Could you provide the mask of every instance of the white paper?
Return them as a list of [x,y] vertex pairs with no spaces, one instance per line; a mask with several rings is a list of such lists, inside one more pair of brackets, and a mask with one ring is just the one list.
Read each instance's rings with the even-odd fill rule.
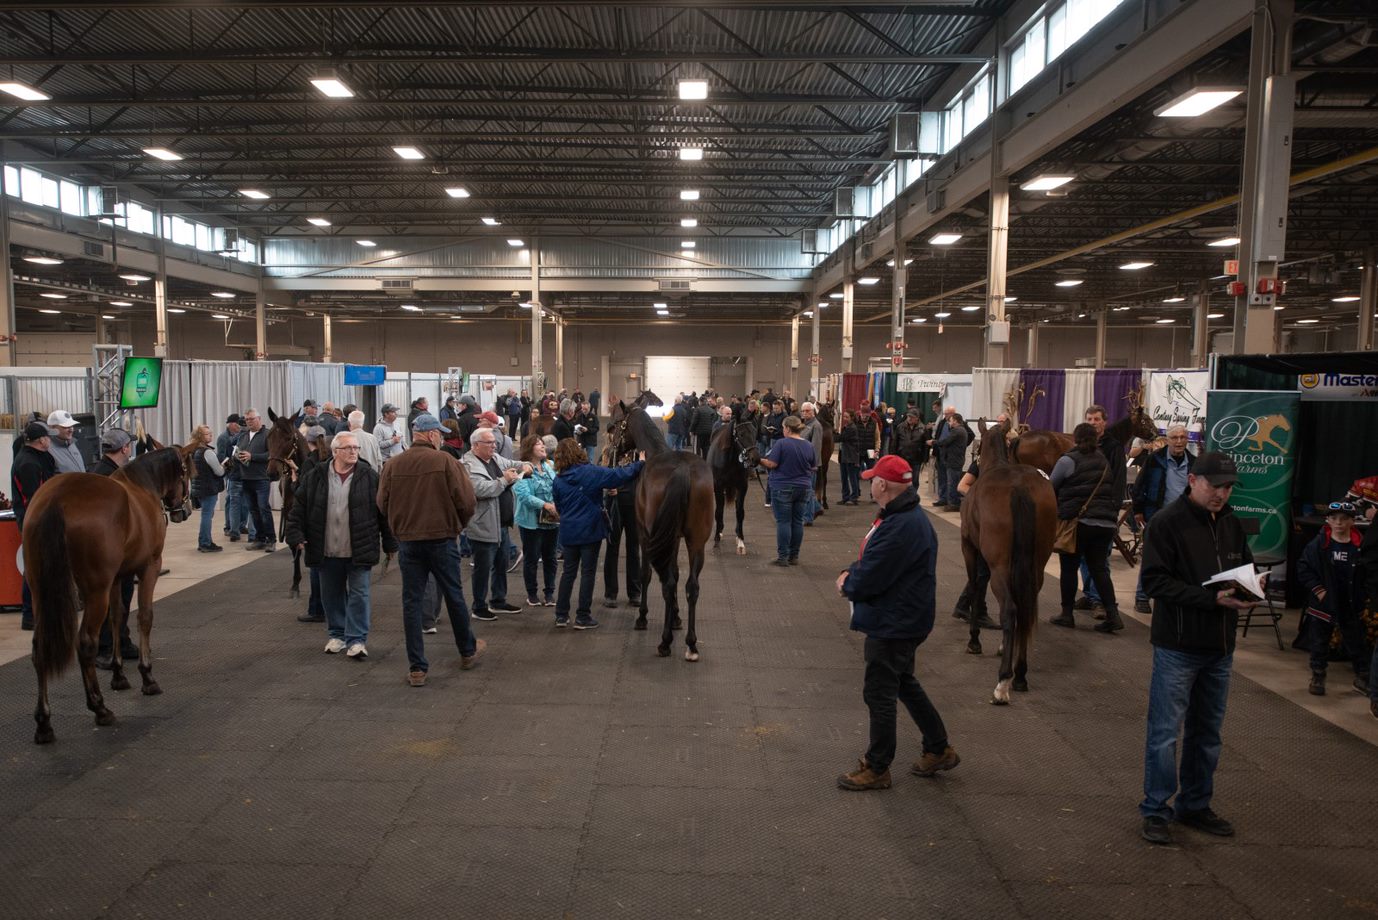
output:
[[1232,588],[1239,594],[1244,595],[1243,599],[1263,601],[1266,597],[1264,586],[1264,573],[1260,572],[1251,564],[1246,564],[1221,572],[1201,584],[1204,587],[1219,586],[1220,589]]

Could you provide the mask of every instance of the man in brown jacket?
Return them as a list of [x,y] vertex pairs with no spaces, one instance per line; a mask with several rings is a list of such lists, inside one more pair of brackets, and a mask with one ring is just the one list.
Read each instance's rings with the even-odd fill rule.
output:
[[408,682],[414,687],[425,686],[429,665],[425,657],[422,620],[423,595],[428,577],[434,578],[445,601],[464,670],[474,666],[487,644],[474,637],[462,590],[457,537],[475,512],[475,494],[467,473],[459,463],[441,450],[443,428],[434,416],[423,412],[412,422],[413,445],[384,465],[376,500],[399,544],[399,563],[403,584],[403,624],[409,664]]

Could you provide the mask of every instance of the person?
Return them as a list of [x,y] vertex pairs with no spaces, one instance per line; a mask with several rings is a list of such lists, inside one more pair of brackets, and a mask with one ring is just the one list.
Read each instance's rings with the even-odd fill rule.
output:
[[[932,506],[941,508],[947,504],[944,490],[947,480],[942,454],[936,450],[932,450],[931,454],[934,465],[934,480],[937,497],[931,502]],[[952,417],[957,412],[953,406],[942,407],[940,401],[934,401],[933,406],[934,410],[940,414],[931,427],[931,434],[926,445],[931,449],[936,447],[936,440],[949,425]]]
[[761,458],[762,465],[769,469],[768,486],[771,506],[776,523],[777,557],[772,564],[777,566],[798,565],[803,535],[804,513],[813,488],[814,475],[817,468],[814,447],[803,438],[803,423],[797,416],[787,416],[782,425],[785,435],[773,445],[768,455]]
[[423,413],[429,414],[428,397],[422,396],[416,398],[411,402],[407,419],[407,425],[408,429],[412,428],[417,417]]
[[339,418],[336,408],[332,402],[326,401],[322,406],[318,418],[318,425],[324,429],[328,437],[332,438],[337,432],[339,428]]
[[598,414],[601,403],[601,391],[595,386],[589,393],[587,399],[591,411],[595,416]]
[[252,543],[256,537],[256,531],[250,527],[251,518],[243,492],[240,466],[231,461],[240,434],[245,424],[244,419],[238,413],[232,413],[227,417],[225,431],[217,438],[216,456],[225,472],[225,524],[223,532],[231,542],[238,542],[242,532],[248,535]]
[[769,406],[769,411],[765,416],[762,423],[762,438],[764,445],[761,452],[768,452],[770,446],[783,436],[782,424],[787,415],[782,401],[776,398]]
[[[642,588],[640,571],[641,565],[640,542],[634,489],[629,486],[605,490],[603,502],[609,528],[607,552],[604,563],[604,608],[616,608],[618,595],[618,571],[622,544],[626,545],[626,566],[625,583],[628,608],[639,608]],[[635,454],[629,452],[612,457],[609,466],[627,465],[635,459]]]
[[902,701],[922,734],[922,757],[911,767],[911,774],[928,777],[957,767],[961,759],[951,745],[941,715],[914,674],[916,651],[931,631],[935,620],[937,539],[927,515],[921,512],[910,466],[897,456],[886,456],[860,475],[870,481],[871,495],[879,509],[876,520],[862,541],[860,555],[836,580],[837,591],[852,603],[851,628],[865,634],[863,697],[870,715],[869,745],[856,770],[838,777],[837,786],[850,791],[882,790],[891,787],[890,768],[896,752],[896,701]]
[[241,433],[236,446],[235,460],[240,470],[244,496],[248,502],[250,513],[253,517],[256,539],[247,544],[246,550],[270,552],[275,552],[277,540],[269,500],[269,488],[267,431],[257,410],[251,407],[244,414],[246,428]]
[[608,468],[590,465],[586,451],[572,437],[559,441],[553,460],[557,474],[552,489],[552,497],[560,520],[559,542],[563,550],[563,563],[555,611],[555,627],[567,628],[575,579],[581,578],[574,628],[581,630],[595,629],[600,624],[590,615],[599,548],[609,533],[601,502],[602,490],[625,487],[640,474],[644,463],[639,459],[622,467]]
[[456,398],[453,394],[445,398],[445,402],[440,411],[438,417],[442,424],[449,420],[453,420],[457,419],[456,403]]
[[[45,423],[35,420],[27,423],[23,431],[23,442],[13,462],[11,488],[12,502],[16,523],[21,535],[26,510],[38,489],[58,472],[54,458],[49,454],[51,438],[49,428]],[[22,593],[21,630],[33,631],[33,611],[30,591],[26,580],[23,580]]]
[[[1174,425],[1167,431],[1167,443],[1165,447],[1146,456],[1143,468],[1136,480],[1131,493],[1134,518],[1139,528],[1145,527],[1155,513],[1174,502],[1185,491],[1191,459],[1188,449],[1188,432],[1184,425]],[[1136,585],[1135,611],[1144,614],[1152,613],[1143,586],[1142,567]]]
[[961,496],[957,493],[957,484],[961,477],[968,440],[967,431],[961,416],[954,412],[941,424],[933,443],[935,454],[941,458],[939,490],[939,510],[960,511]]
[[699,456],[706,460],[718,417],[717,408],[707,399],[702,399],[695,410],[691,425],[691,432],[696,438],[695,446]]
[[458,412],[456,420],[463,450],[467,450],[472,434],[478,428],[480,414],[478,400],[471,394],[461,394],[458,400]]
[[683,394],[677,394],[674,398],[671,410],[670,417],[667,422],[667,439],[669,447],[673,450],[685,449],[687,443],[689,419],[690,414],[685,402]]
[[1305,546],[1296,568],[1299,585],[1309,593],[1307,605],[1311,679],[1308,690],[1313,695],[1325,695],[1327,668],[1333,631],[1339,629],[1343,649],[1351,658],[1355,674],[1354,689],[1368,696],[1371,675],[1369,670],[1370,658],[1361,617],[1363,605],[1362,582],[1357,573],[1361,536],[1353,525],[1358,508],[1349,501],[1330,502],[1322,531]]
[[298,428],[304,423],[307,418],[313,418],[317,416],[317,403],[312,398],[308,398],[303,401],[301,408],[290,419],[293,428]]
[[805,526],[811,526],[816,517],[823,514],[824,510],[817,497],[819,483],[818,478],[821,474],[822,449],[824,436],[822,425],[816,418],[816,406],[810,402],[805,402],[800,405],[800,419],[803,426],[801,436],[810,443],[814,451],[814,478],[810,493],[807,497],[804,519]]
[[469,450],[461,461],[470,479],[476,500],[475,512],[465,528],[472,551],[474,568],[471,590],[473,597],[472,617],[487,621],[498,619],[496,613],[520,613],[523,608],[510,603],[507,598],[508,557],[503,553],[503,532],[512,525],[515,515],[515,501],[511,487],[531,466],[504,458],[496,453],[496,432],[489,428],[477,428],[471,437]]
[[841,413],[839,426],[837,430],[838,453],[842,492],[841,504],[857,506],[860,494],[860,452],[861,430],[856,426],[853,412],[844,409]]
[[[1099,446],[1110,465],[1111,475],[1114,481],[1109,484],[1116,503],[1116,521],[1126,494],[1127,482],[1127,466],[1125,460],[1125,448],[1117,439],[1107,433],[1107,417],[1105,407],[1094,403],[1086,409],[1085,421],[1095,427]],[[1104,606],[1087,563],[1083,561],[1080,571],[1085,595],[1076,601],[1076,610],[1102,611]],[[1109,566],[1109,557],[1113,547],[1113,541],[1105,547],[1107,571]]]
[[[133,439],[123,429],[111,428],[102,435],[100,444],[101,456],[89,471],[95,475],[109,476],[128,463],[131,458]],[[136,660],[139,655],[138,645],[132,639],[130,629],[130,609],[135,587],[135,576],[131,574],[121,578],[121,600],[124,617],[121,624],[120,636],[121,656],[123,660]],[[95,665],[100,670],[110,670],[113,663],[113,633],[110,614],[102,624],[98,641]]]
[[575,415],[576,431],[579,441],[592,459],[596,454],[599,422],[597,416],[592,412],[591,404],[586,401],[580,404],[580,411]]
[[360,460],[360,442],[370,437],[347,431],[338,433],[330,441],[331,462],[314,465],[300,480],[284,531],[284,540],[297,551],[304,551],[305,562],[318,577],[328,637],[324,651],[330,655],[345,651],[348,658],[361,661],[369,656],[366,645],[371,623],[371,571],[380,559],[380,548],[391,557],[398,549],[378,502],[380,473]]
[[1076,520],[1076,547],[1074,552],[1059,554],[1061,568],[1062,613],[1049,621],[1055,625],[1075,628],[1074,606],[1079,568],[1082,561],[1086,561],[1105,608],[1105,619],[1094,628],[1099,632],[1112,633],[1123,628],[1109,572],[1107,549],[1117,526],[1119,503],[1112,489],[1114,478],[1110,464],[1098,447],[1095,426],[1082,422],[1073,431],[1074,447],[1055,462],[1050,478],[1055,492],[1059,521]]
[[187,446],[191,453],[194,473],[191,483],[191,497],[199,503],[201,516],[197,551],[208,553],[222,552],[223,547],[213,542],[214,513],[219,494],[225,489],[224,470],[211,444],[212,432],[208,425],[201,425],[196,427]]
[[524,414],[524,410],[528,403],[523,394],[519,396],[515,388],[508,388],[508,400],[505,405],[505,417],[507,421],[506,427],[509,433],[514,439],[520,436],[519,431]]
[[[918,409],[909,409],[901,423],[894,427],[892,438],[893,453],[899,456],[909,464],[914,474],[914,482],[918,483],[920,470],[927,459],[928,449],[924,428]],[[964,494],[959,491],[959,497]]]
[[[1218,836],[1234,836],[1232,824],[1212,811],[1213,777],[1221,751],[1221,731],[1225,714],[1239,611],[1251,607],[1252,602],[1235,598],[1233,591],[1203,587],[1203,583],[1219,573],[1254,561],[1243,531],[1228,502],[1238,476],[1236,463],[1227,453],[1204,452],[1193,464],[1185,494],[1160,512],[1145,534],[1143,562],[1147,592],[1154,603],[1150,636],[1153,652],[1146,725],[1144,797],[1140,805],[1142,837],[1155,844],[1171,843],[1170,820]],[[1177,764],[1177,738],[1182,733],[1181,764]]]
[[562,441],[568,438],[579,440],[579,434],[575,429],[577,423],[575,419],[576,405],[572,399],[565,398],[560,401],[558,412],[551,429],[551,433],[555,435],[558,441]]
[[439,451],[442,427],[436,417],[424,412],[414,422],[412,447],[384,464],[378,487],[377,504],[398,544],[398,559],[403,581],[403,624],[409,668],[407,682],[413,687],[425,686],[430,664],[425,656],[422,617],[423,595],[428,578],[433,578],[443,595],[463,670],[474,667],[487,645],[473,634],[462,589],[457,537],[475,513],[475,493],[463,465]]
[[869,401],[862,400],[854,417],[854,422],[858,427],[860,438],[859,446],[861,470],[867,470],[874,465],[879,455],[880,439],[879,422],[872,410]]
[[378,443],[381,465],[385,465],[392,458],[400,455],[406,448],[397,420],[399,407],[391,403],[385,403],[380,409],[380,419],[373,432],[375,439]]
[[49,453],[53,459],[58,473],[86,472],[86,464],[74,437],[78,424],[66,410],[56,410],[48,416],[47,425],[51,433]]
[[365,416],[363,411],[356,409],[349,411],[347,417],[347,430],[355,435],[356,442],[359,447],[359,460],[367,463],[376,472],[380,471],[382,466],[382,457],[378,439],[363,431]]
[[[522,545],[523,576],[527,593],[527,607],[554,606],[556,602],[556,545],[558,537],[559,517],[553,500],[554,464],[549,458],[543,439],[530,435],[523,439],[519,452],[520,460],[530,465],[531,471],[516,482],[513,488],[515,500],[515,518]],[[543,573],[545,589],[543,597],[538,591],[538,569]]]

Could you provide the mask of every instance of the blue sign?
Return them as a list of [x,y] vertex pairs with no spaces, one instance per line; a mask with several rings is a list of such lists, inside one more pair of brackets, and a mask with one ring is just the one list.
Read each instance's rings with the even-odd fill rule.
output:
[[345,364],[344,382],[345,386],[380,386],[385,383],[387,370],[386,365],[359,365]]

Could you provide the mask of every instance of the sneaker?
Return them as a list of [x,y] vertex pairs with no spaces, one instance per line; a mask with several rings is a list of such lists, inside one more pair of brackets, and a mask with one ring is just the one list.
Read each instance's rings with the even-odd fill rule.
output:
[[796,566],[800,564],[798,556],[788,558],[788,564],[792,566]]
[[436,625],[431,625],[431,626],[423,628],[423,634],[431,635],[437,633],[438,629]]
[[639,608],[641,601],[640,596],[632,596],[628,598],[627,604],[629,608]]
[[502,603],[494,603],[490,605],[490,610],[497,612],[510,614],[523,612],[524,608],[512,604],[504,600]]
[[325,653],[330,654],[336,654],[346,649],[346,644],[343,639],[335,638],[329,639],[324,648]]
[[1069,612],[1065,612],[1059,616],[1048,620],[1051,624],[1068,628],[1075,628],[1075,620],[1073,615]]
[[1233,826],[1230,822],[1220,817],[1208,807],[1194,811],[1185,811],[1177,816],[1178,822],[1192,828],[1220,837],[1232,837],[1235,833]]
[[515,557],[510,560],[507,571],[510,573],[514,571],[522,562],[524,558],[524,552],[519,549]]
[[237,533],[228,535],[229,542],[240,542],[240,535]]
[[854,791],[884,790],[891,787],[891,778],[888,770],[878,773],[870,768],[864,759],[859,761],[858,768],[852,772],[840,775],[836,781],[839,788]]
[[1102,605],[1098,602],[1093,600],[1086,595],[1082,595],[1075,602],[1073,606],[1073,610],[1093,610],[1100,609]]
[[495,621],[497,618],[496,614],[489,609],[480,610],[476,609],[473,610],[471,616],[475,619],[483,621]]
[[937,772],[950,770],[956,767],[960,762],[960,757],[951,746],[946,746],[940,755],[929,752],[925,752],[919,760],[915,762],[911,769],[913,775],[928,777],[934,776]]
[[422,687],[426,684],[427,676],[427,672],[422,670],[411,670],[408,675],[408,682],[411,687],[417,688]]
[[565,628],[569,626],[569,620],[567,616],[563,617],[557,616],[555,620],[555,628]]
[[1308,689],[1309,694],[1317,696],[1324,696],[1326,692],[1325,682],[1326,678],[1325,672],[1312,671]]
[[460,666],[462,670],[468,670],[473,668],[476,664],[478,660],[485,652],[487,643],[484,639],[480,638],[476,640],[476,646],[473,654],[461,657]]
[[349,646],[346,654],[348,658],[358,660],[363,660],[368,658],[368,652],[363,642],[357,642]]
[[591,617],[577,617],[574,624],[574,629],[579,630],[586,630],[599,628],[600,623]]
[[210,544],[198,546],[197,551],[204,553],[214,553],[223,551],[223,547],[217,544],[212,543]]
[[556,606],[556,599],[552,596],[547,596],[542,602],[541,606],[552,607]]
[[265,543],[264,545],[261,541],[252,540],[246,544],[245,549],[247,551],[263,551]]
[[308,612],[300,615],[296,618],[298,622],[309,623],[321,623],[325,622],[325,617],[322,615],[313,615]]
[[617,600],[612,597],[605,597],[603,601],[603,607],[609,609],[613,609],[617,608],[618,604]]
[[1170,844],[1172,840],[1167,819],[1155,815],[1144,818],[1141,829],[1141,836],[1151,843],[1163,845]]
[[943,500],[939,499],[931,502],[932,507],[942,507],[947,503]]
[[268,543],[263,545],[263,553],[272,553],[276,552],[278,548],[276,543]]
[[1136,613],[1145,614],[1151,614],[1152,610],[1149,601],[1146,599],[1140,599],[1135,601],[1134,609]]
[[769,563],[772,565],[784,567],[789,565],[788,559],[784,557],[780,557]]
[[529,596],[526,602],[526,606],[535,607],[541,606],[540,600],[534,597]]

